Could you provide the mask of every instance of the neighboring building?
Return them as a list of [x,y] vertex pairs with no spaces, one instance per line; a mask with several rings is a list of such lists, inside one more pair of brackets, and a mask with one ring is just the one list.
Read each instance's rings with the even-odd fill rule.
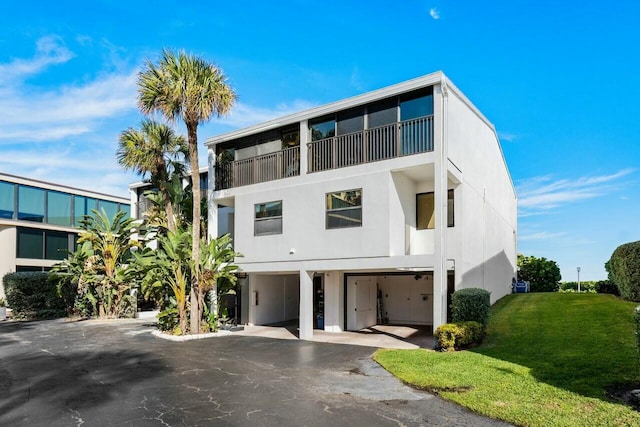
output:
[[5,295],[1,280],[6,273],[20,271],[45,271],[50,269],[53,265],[66,257],[68,251],[74,251],[77,239],[79,222],[84,215],[90,215],[93,209],[104,210],[112,217],[119,209],[129,213],[130,208],[128,199],[7,174],[0,173],[0,297]]
[[[140,181],[129,185],[130,200],[131,206],[131,216],[135,219],[143,219],[145,214],[150,207],[150,202],[144,194],[147,191],[153,188],[150,182]],[[201,194],[206,197],[209,185],[208,182],[208,165],[200,168],[199,172],[200,176],[200,184]],[[186,187],[191,181],[190,176],[184,178],[183,183]]]
[[512,278],[516,276],[517,198],[494,126],[440,71],[420,78],[207,139],[210,163],[209,212],[209,235],[218,235],[228,231],[233,233],[235,250],[244,255],[236,260],[244,274],[239,282],[241,323],[260,325],[299,320],[300,339],[311,339],[314,327],[328,331],[357,330],[383,322],[437,326],[446,322],[450,294],[458,288],[477,287],[490,291],[492,303],[511,291]]

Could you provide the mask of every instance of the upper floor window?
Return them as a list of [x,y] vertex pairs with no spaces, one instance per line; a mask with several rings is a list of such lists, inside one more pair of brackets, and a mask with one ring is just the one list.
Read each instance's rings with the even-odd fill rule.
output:
[[45,222],[45,190],[39,188],[24,186],[20,185],[18,189],[18,219],[21,220],[37,222]]
[[335,131],[336,123],[334,119],[329,119],[327,120],[319,121],[310,124],[311,136],[311,141],[317,141],[335,136]]
[[[427,193],[421,193],[416,195],[416,208],[417,228],[418,230],[429,229],[435,229],[435,209],[434,192],[429,192]],[[447,227],[454,227],[454,190],[448,190],[447,203]]]
[[356,189],[345,191],[335,192],[326,194],[326,228],[330,229],[362,226],[362,189]]
[[433,114],[433,95],[426,95],[409,99],[401,100],[400,105],[400,117],[401,121],[409,120],[431,115]]
[[255,236],[278,234],[282,234],[282,200],[256,204],[254,206],[255,210],[254,233]]
[[14,183],[4,182],[0,182],[0,218],[12,219],[14,215],[15,188]]

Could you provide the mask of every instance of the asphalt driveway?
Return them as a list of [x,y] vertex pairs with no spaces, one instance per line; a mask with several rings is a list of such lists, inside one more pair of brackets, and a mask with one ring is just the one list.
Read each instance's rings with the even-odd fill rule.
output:
[[501,425],[431,395],[404,386],[370,359],[374,349],[358,346],[240,336],[219,337],[185,342],[167,341],[150,335],[153,325],[141,320],[95,321],[69,322],[57,320],[38,322],[0,322],[0,425],[23,426],[85,426],[130,425],[135,426],[258,425],[262,426],[399,425]]

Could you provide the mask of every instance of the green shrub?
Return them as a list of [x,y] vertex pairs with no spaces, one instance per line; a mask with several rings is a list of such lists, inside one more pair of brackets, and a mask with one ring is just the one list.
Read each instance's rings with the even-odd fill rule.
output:
[[3,278],[3,282],[8,305],[11,307],[14,318],[23,319],[38,319],[64,317],[66,312],[66,306],[64,301],[58,294],[55,279],[49,273],[43,272],[19,272],[6,274]]
[[620,294],[618,288],[615,284],[608,280],[603,280],[596,282],[595,289],[595,291],[598,293],[608,294],[611,294],[619,296]]
[[636,340],[639,351],[640,351],[640,305],[635,308],[634,318],[635,324],[635,328]]
[[[561,282],[560,285],[559,291],[570,292],[577,292],[578,288],[578,283],[575,281],[570,281],[568,282]],[[595,291],[596,281],[580,281],[580,292],[586,292],[593,293],[597,291]]]
[[640,301],[640,241],[620,245],[614,252],[605,266],[609,274],[609,278],[617,287],[621,296],[625,299],[633,301]]
[[534,256],[526,256],[522,254],[518,254],[517,264],[519,269],[519,278],[530,283],[529,292],[557,292],[559,288],[559,283],[561,279],[560,269],[555,261],[547,259],[544,257],[538,258]]
[[441,351],[452,351],[459,350],[480,344],[485,336],[484,326],[480,323],[475,321],[460,322],[444,324],[437,328],[434,334],[437,349]]
[[466,288],[453,292],[451,302],[451,308],[452,322],[456,323],[468,321],[473,321],[478,322],[485,326],[487,325],[490,305],[490,293],[484,289],[474,288]]

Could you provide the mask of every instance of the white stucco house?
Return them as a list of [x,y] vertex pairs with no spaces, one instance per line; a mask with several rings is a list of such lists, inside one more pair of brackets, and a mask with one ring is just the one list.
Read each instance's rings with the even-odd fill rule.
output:
[[454,290],[475,286],[490,291],[492,303],[511,291],[512,278],[516,276],[517,198],[494,126],[441,71],[415,79],[249,127],[209,138],[208,233],[213,236],[231,232],[236,250],[245,256],[236,259],[243,273],[240,283],[240,319],[245,324],[263,325],[299,319],[299,338],[311,339],[314,328],[330,331],[358,330],[381,322],[437,326],[447,321],[448,298]]

